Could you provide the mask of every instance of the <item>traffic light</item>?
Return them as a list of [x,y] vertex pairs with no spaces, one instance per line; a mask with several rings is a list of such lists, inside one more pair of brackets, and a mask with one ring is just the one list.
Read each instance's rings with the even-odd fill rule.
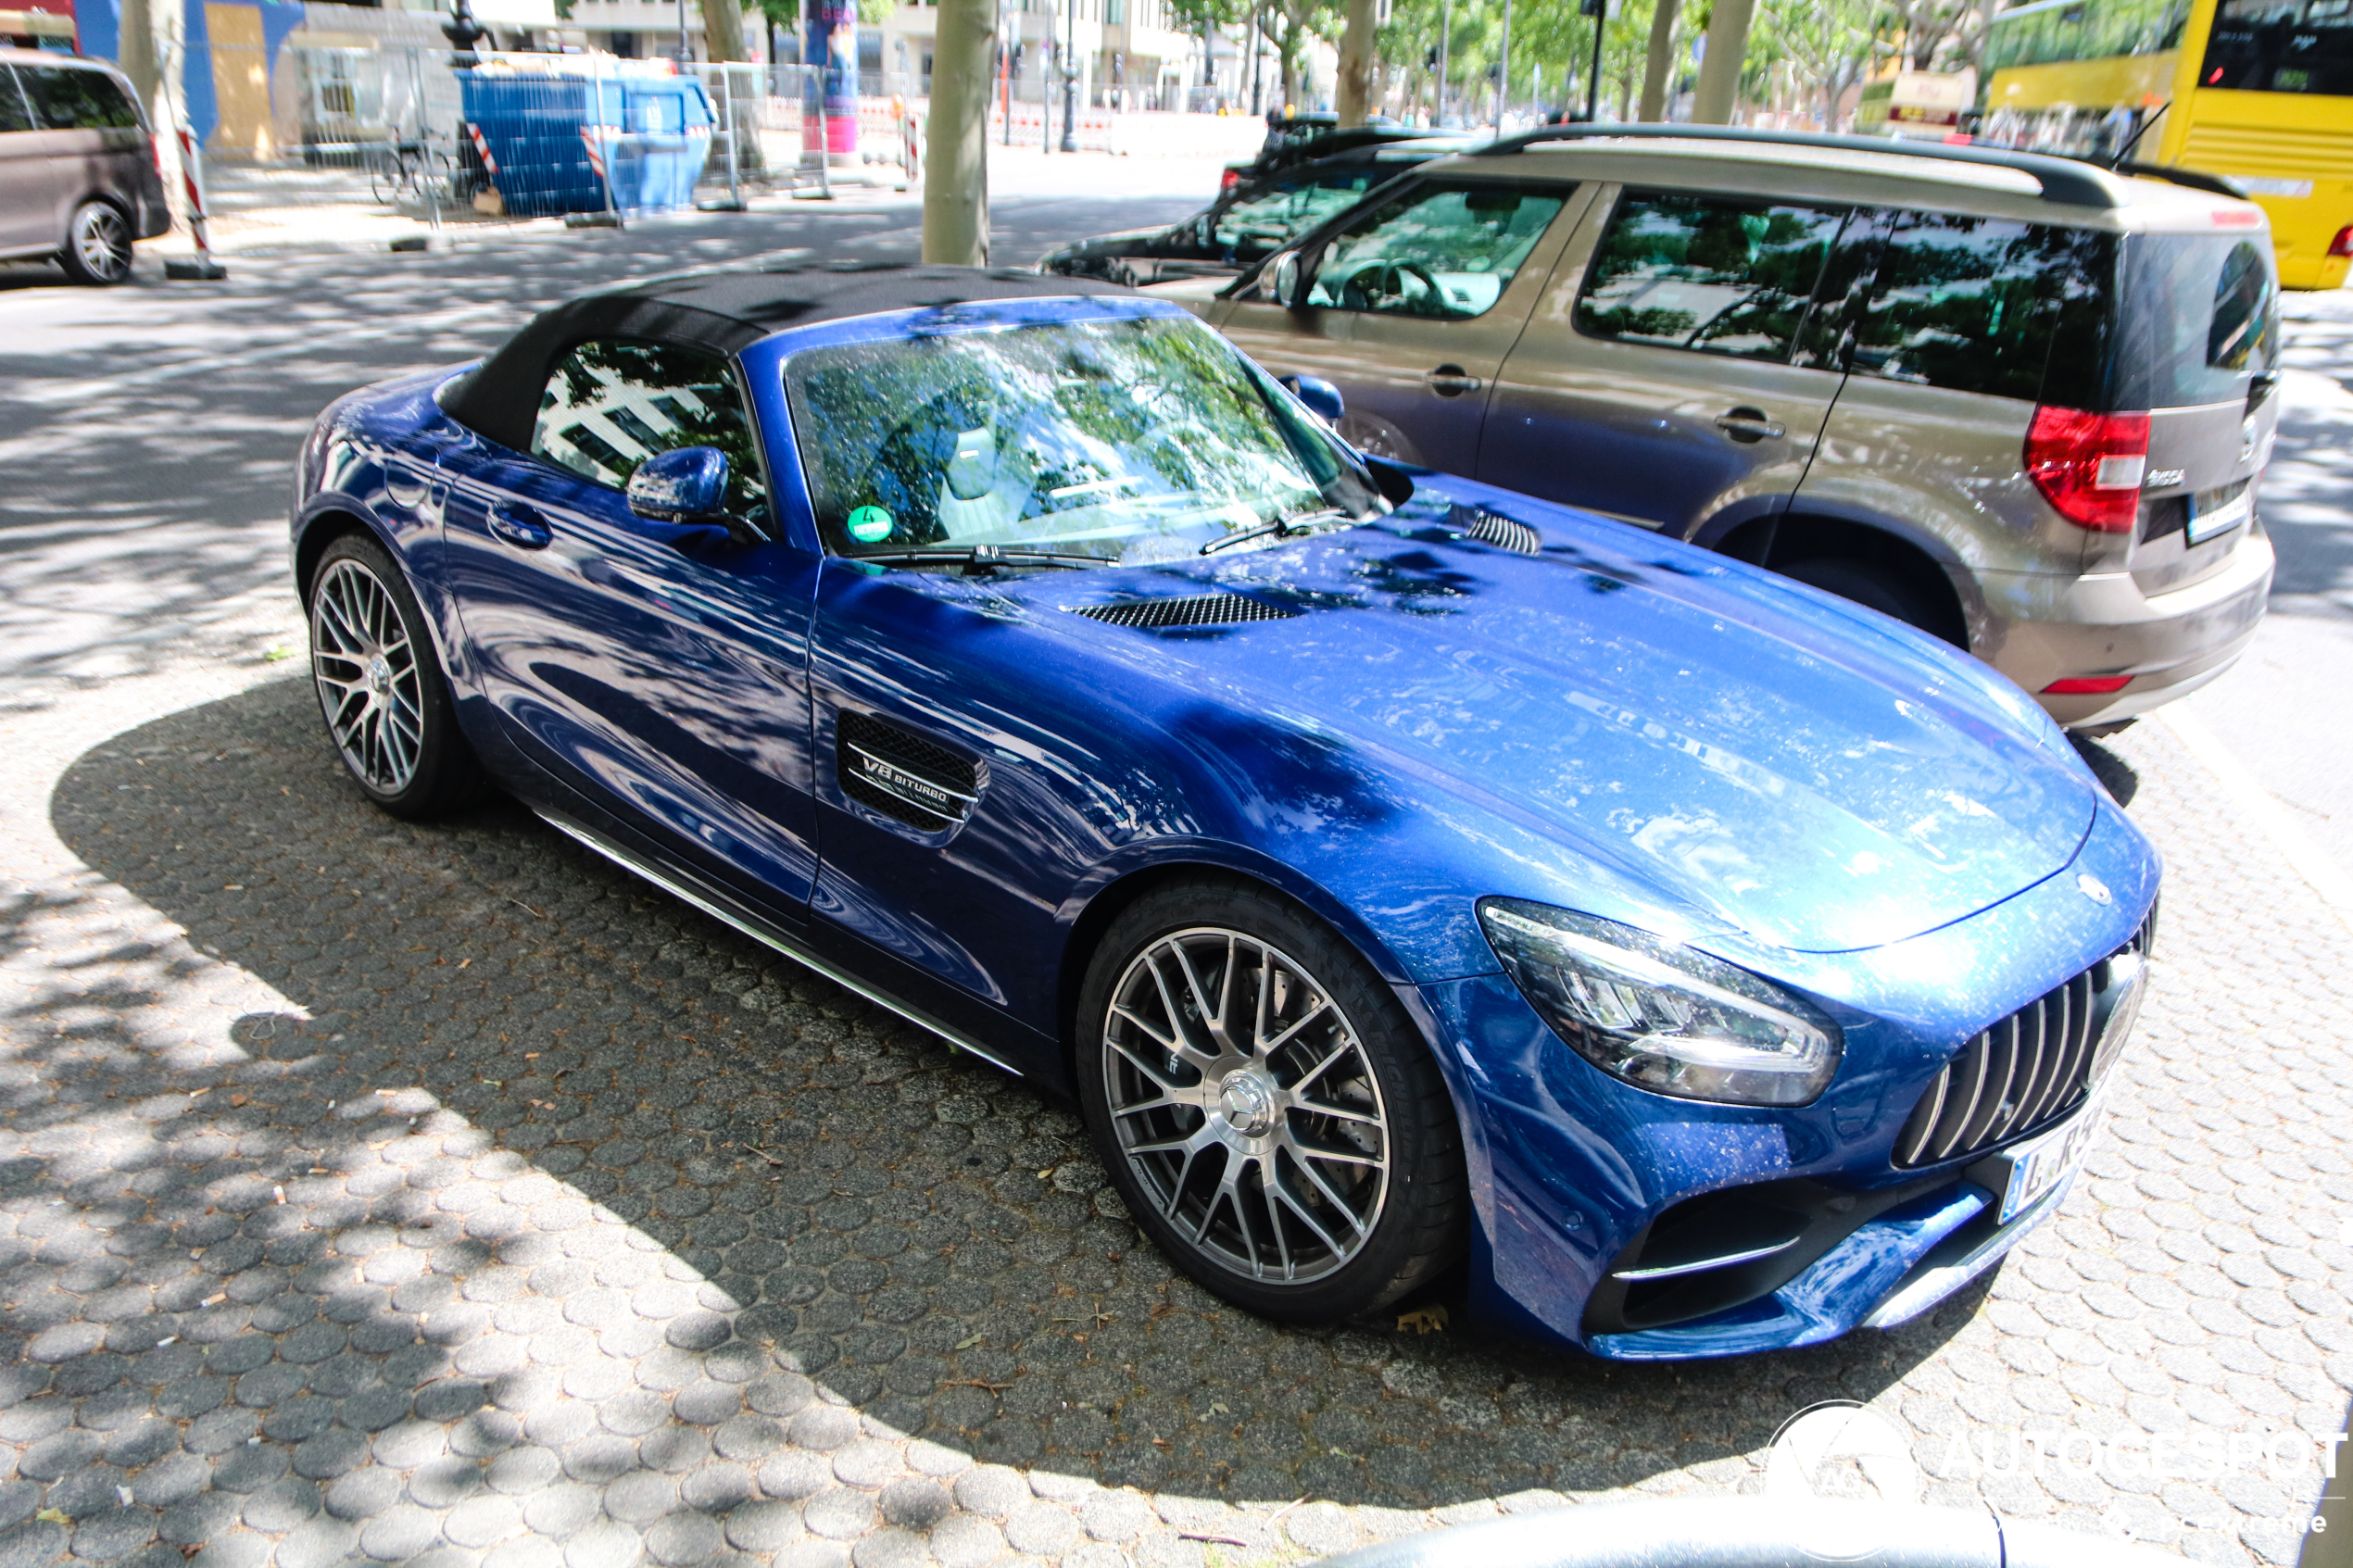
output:
[[1440,63],[1440,49],[1433,44],[1426,52],[1425,69],[1435,71],[1438,68]]
[[1589,18],[1598,18],[1604,14],[1604,0],[1579,0],[1579,14]]

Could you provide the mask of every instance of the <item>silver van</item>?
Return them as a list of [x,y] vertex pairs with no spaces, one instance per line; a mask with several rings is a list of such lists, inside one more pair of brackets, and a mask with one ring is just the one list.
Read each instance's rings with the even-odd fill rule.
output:
[[156,146],[127,79],[100,62],[36,50],[0,48],[0,260],[55,257],[77,282],[93,284],[120,283],[131,275],[133,241],[164,233],[171,225]]
[[1341,432],[1366,451],[1597,510],[1760,564],[1911,623],[1980,655],[2077,729],[2108,727],[2213,680],[2246,646],[2264,609],[2274,558],[2253,503],[2277,420],[2277,281],[2264,213],[2220,191],[2116,176],[2086,163],[2026,154],[1865,139],[1663,126],[1562,128],[1423,166],[1297,241],[1220,293],[1178,283],[1172,289],[1270,370],[1331,380],[1347,405]]

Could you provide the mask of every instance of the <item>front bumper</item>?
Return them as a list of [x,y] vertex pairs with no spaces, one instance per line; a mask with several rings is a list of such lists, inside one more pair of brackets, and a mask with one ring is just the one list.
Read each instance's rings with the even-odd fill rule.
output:
[[[2275,565],[2274,548],[2258,524],[2218,571],[2173,591],[2145,596],[2127,571],[2070,576],[1990,571],[1980,574],[1989,617],[1978,642],[1982,656],[2031,694],[2062,726],[2076,728],[2117,722],[2185,696],[2226,671],[2251,640],[2264,612]],[[2044,688],[2062,678],[2129,674],[2129,684],[2112,694],[2046,695]]]
[[[1814,1344],[1861,1327],[1906,1322],[1982,1273],[2064,1199],[2065,1184],[2044,1193],[2006,1224],[1998,1219],[2003,1155],[1979,1148],[1920,1169],[1898,1169],[1893,1161],[1897,1136],[1931,1081],[1980,1033],[2132,942],[2158,891],[2155,855],[2115,809],[2103,806],[2075,861],[2047,879],[1981,914],[1917,937],[1860,954],[1788,955],[1788,965],[1769,972],[1839,1020],[1847,1040],[1839,1077],[1818,1101],[1794,1110],[1735,1108],[1671,1099],[1617,1082],[1575,1054],[1541,1022],[1504,975],[1478,976],[1420,988],[1445,1057],[1457,1071],[1479,1209],[1474,1303],[1503,1325],[1552,1336],[1612,1359],[1651,1360],[1753,1353]],[[1709,1262],[1686,1271],[1649,1269],[1682,1218],[1706,1204],[1797,1214],[1789,1251],[1737,1279],[1735,1271]],[[1630,1259],[1655,1273],[1710,1272],[1716,1285],[1746,1286],[1665,1310],[1629,1283]],[[2097,902],[2082,890],[2085,874],[2113,891]],[[2030,1142],[2075,1122],[2020,1131]],[[1718,1225],[1719,1234],[1757,1223],[1748,1218]]]

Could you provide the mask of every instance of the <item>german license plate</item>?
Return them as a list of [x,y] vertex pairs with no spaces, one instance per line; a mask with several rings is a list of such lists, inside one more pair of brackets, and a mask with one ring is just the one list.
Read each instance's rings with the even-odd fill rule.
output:
[[1999,1223],[2007,1223],[2082,1164],[2105,1114],[2105,1097],[2095,1093],[2092,1100],[2067,1123],[2029,1143],[2007,1151],[2010,1169],[1998,1216]]
[[2188,542],[2194,545],[2206,542],[2245,524],[2252,515],[2253,498],[2251,487],[2243,487],[2236,495],[2226,501],[2207,504],[2199,497],[2192,496],[2186,532]]

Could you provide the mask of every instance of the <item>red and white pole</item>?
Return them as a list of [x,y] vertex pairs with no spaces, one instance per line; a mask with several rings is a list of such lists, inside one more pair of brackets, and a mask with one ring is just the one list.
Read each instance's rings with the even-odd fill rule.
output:
[[209,244],[205,195],[202,178],[200,147],[191,127],[183,121],[177,130],[182,176],[188,210],[189,224],[196,253],[193,260],[172,259],[166,261],[166,277],[174,280],[216,281],[226,278],[226,268],[212,258]]

